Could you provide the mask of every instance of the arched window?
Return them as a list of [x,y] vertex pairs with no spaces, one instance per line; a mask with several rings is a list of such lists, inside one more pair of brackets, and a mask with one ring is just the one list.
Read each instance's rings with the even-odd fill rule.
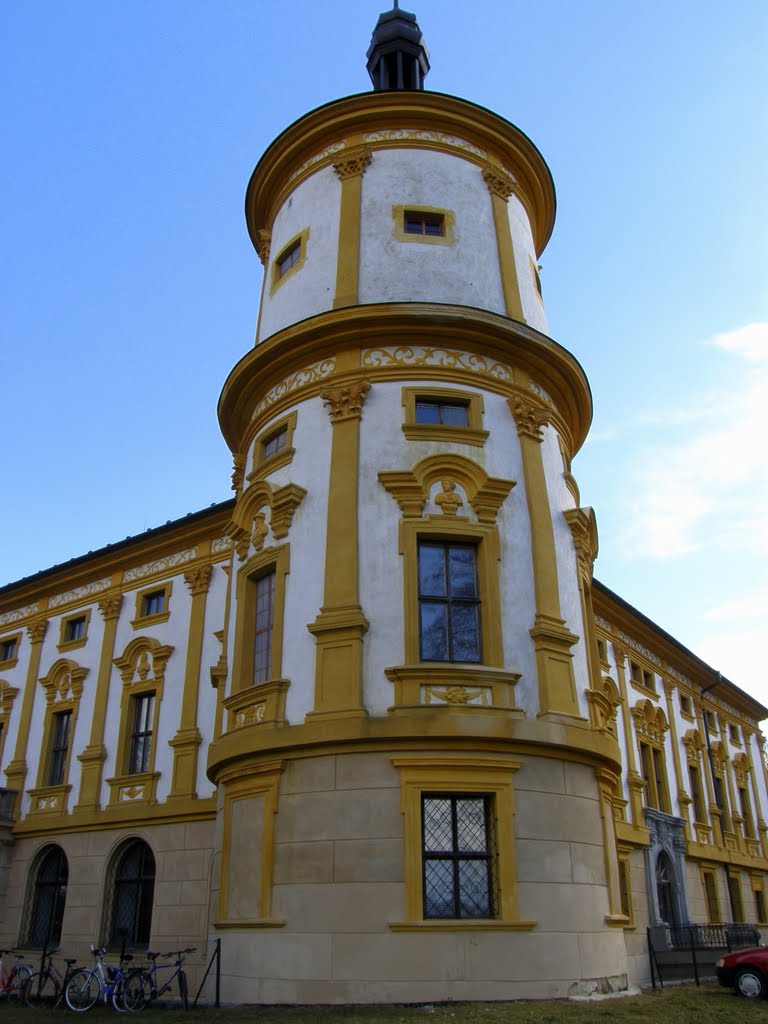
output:
[[656,867],[656,883],[660,921],[674,927],[678,924],[674,893],[674,871],[669,857],[662,851],[658,857]]
[[44,948],[55,947],[60,940],[66,899],[66,892],[68,880],[68,863],[65,853],[59,846],[51,845],[43,849],[31,874],[34,880],[30,894],[28,923],[25,930],[24,941],[26,945]]
[[151,849],[144,841],[136,839],[128,842],[117,851],[113,863],[111,894],[106,931],[108,946],[112,948],[132,948],[149,946],[155,878],[155,859]]

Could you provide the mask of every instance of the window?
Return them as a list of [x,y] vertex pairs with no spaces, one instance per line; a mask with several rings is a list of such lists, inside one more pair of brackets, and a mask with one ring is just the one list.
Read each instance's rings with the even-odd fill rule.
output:
[[689,696],[681,694],[680,697],[680,708],[682,714],[690,717],[692,713],[691,708],[691,701]]
[[75,641],[84,638],[85,634],[86,621],[85,616],[79,616],[66,622],[65,636],[67,641]]
[[654,808],[670,814],[663,749],[641,741],[640,746],[641,765],[644,784],[646,806]]
[[420,211],[408,210],[403,213],[403,229],[406,234],[412,234],[436,237],[442,237],[445,233],[445,219],[443,213],[431,213]]
[[618,860],[619,882],[621,912],[631,923],[633,919],[633,913],[631,893],[631,873],[629,856],[619,856]]
[[131,621],[134,628],[167,621],[170,615],[170,599],[172,591],[172,581],[145,589],[136,593],[136,605],[135,618]]
[[468,427],[468,407],[466,402],[453,402],[434,400],[427,398],[416,398],[415,417],[417,424],[437,424],[464,427]]
[[506,757],[476,757],[457,753],[451,757],[396,756],[391,761],[400,774],[404,830],[404,921],[391,923],[392,930],[410,930],[414,928],[474,927],[478,919],[486,919],[486,927],[534,928],[535,922],[518,919],[515,862],[513,778],[521,763]]
[[52,722],[52,737],[49,761],[48,777],[47,784],[51,786],[59,786],[65,781],[68,757],[72,714],[72,710],[66,710],[54,714]]
[[747,839],[755,839],[755,830],[750,801],[749,792],[746,785],[739,785],[738,790],[741,813],[743,820],[744,834]]
[[278,272],[278,276],[282,277],[291,269],[298,264],[301,258],[301,241],[297,241],[282,253],[277,262]]
[[659,916],[660,921],[674,927],[678,926],[677,906],[674,893],[676,885],[675,875],[671,860],[665,852],[660,852],[657,859],[655,877]]
[[91,613],[90,609],[67,617],[63,617],[60,621],[60,632],[58,648],[61,652],[83,646],[87,639]]
[[705,805],[701,785],[701,781],[699,769],[697,765],[689,764],[689,775],[694,813],[694,821],[706,824],[707,820]]
[[420,541],[418,549],[419,615],[420,659],[426,661],[481,662],[480,633],[480,608],[476,564],[476,549],[474,544],[433,541]]
[[729,734],[729,738],[732,743],[740,745],[741,741],[740,736],[739,729],[737,725],[731,722],[728,727]]
[[28,902],[28,919],[24,930],[24,945],[49,949],[56,946],[60,940],[66,899],[66,892],[68,881],[68,862],[63,850],[58,846],[52,845],[44,848],[31,872],[34,881]]
[[656,689],[654,673],[645,669],[635,661],[630,660],[630,676],[631,680],[634,685],[655,693]]
[[256,611],[254,629],[254,682],[263,682],[270,678],[272,666],[272,639],[274,618],[275,572],[271,571],[267,574],[258,578],[256,582]]
[[268,459],[277,454],[285,448],[287,441],[287,429],[284,425],[282,428],[270,435],[268,439],[263,442],[264,454],[264,460]]
[[605,640],[598,638],[597,643],[598,653],[599,659],[603,662],[607,662],[607,649]]
[[703,870],[702,875],[709,923],[720,923],[722,919],[721,915],[716,876],[714,871],[708,870]]
[[710,710],[706,710],[704,714],[705,722],[707,729],[711,732],[717,732],[717,726],[715,717],[714,713]]
[[483,430],[483,400],[481,395],[472,392],[447,388],[415,388],[405,387],[402,392],[402,402],[404,409],[403,433],[410,440],[444,440],[483,447],[489,431]]
[[764,892],[760,883],[753,882],[753,892],[756,920],[759,923],[764,923],[766,920],[766,904]]
[[483,795],[457,795],[427,794],[422,797],[423,826],[424,918],[491,918],[495,916],[493,873],[494,856],[491,829],[490,797]]
[[744,916],[740,880],[738,873],[728,871],[727,878],[729,899],[731,910],[731,920],[735,923],[743,923]]
[[152,736],[153,732],[155,696],[154,691],[131,697],[133,709],[133,723],[128,770],[130,774],[144,773],[150,771]]
[[732,823],[730,813],[726,792],[725,782],[722,774],[715,772],[713,776],[714,793],[716,805],[721,810],[721,824],[724,831],[733,831]]
[[5,667],[10,667],[15,664],[18,658],[18,653],[20,634],[12,637],[7,637],[0,641],[0,663]]
[[271,294],[302,267],[307,257],[307,244],[309,236],[309,228],[305,228],[302,232],[290,239],[278,253],[272,265]]
[[155,858],[149,846],[141,840],[133,840],[120,849],[115,857],[111,897],[106,928],[107,944],[110,948],[117,949],[125,946],[129,948],[148,947],[150,937],[155,878]]
[[424,206],[397,205],[392,208],[394,238],[400,242],[411,242],[444,245],[452,245],[454,241],[455,217],[454,211]]

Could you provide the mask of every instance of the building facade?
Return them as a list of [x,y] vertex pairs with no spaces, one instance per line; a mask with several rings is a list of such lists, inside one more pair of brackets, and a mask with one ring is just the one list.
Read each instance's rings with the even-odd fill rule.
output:
[[374,90],[322,106],[286,129],[265,152],[248,185],[245,218],[264,273],[256,343],[232,370],[221,394],[218,420],[234,457],[233,500],[0,589],[0,753],[7,783],[3,798],[0,941],[34,949],[53,943],[81,955],[94,940],[112,946],[205,945],[222,938],[224,999],[245,1002],[335,1002],[536,997],[625,988],[648,979],[646,925],[765,920],[768,796],[759,723],[768,711],[593,578],[597,525],[570,469],[592,420],[589,385],[576,359],[548,336],[536,264],[554,226],[555,196],[549,169],[531,141],[502,117],[459,98],[423,91],[429,61],[414,16],[396,8],[380,17],[368,55]]

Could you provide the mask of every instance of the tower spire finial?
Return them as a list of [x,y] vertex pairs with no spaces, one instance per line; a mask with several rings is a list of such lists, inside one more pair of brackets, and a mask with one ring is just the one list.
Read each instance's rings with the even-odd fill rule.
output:
[[415,15],[399,8],[399,0],[393,0],[394,7],[380,15],[367,53],[367,68],[376,91],[393,90],[423,90],[425,77],[429,70],[429,56]]

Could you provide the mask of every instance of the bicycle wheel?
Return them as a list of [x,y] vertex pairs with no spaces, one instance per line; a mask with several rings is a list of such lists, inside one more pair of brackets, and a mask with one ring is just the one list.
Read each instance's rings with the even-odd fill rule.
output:
[[143,1008],[150,1002],[152,984],[151,979],[147,973],[140,969],[135,969],[125,975],[121,983],[116,990],[112,1001],[116,1009],[132,1012],[137,1012]]
[[14,999],[22,1002],[26,1001],[32,973],[31,969],[25,965],[19,965],[14,968],[10,976],[7,993],[9,999]]
[[82,969],[72,975],[66,987],[65,998],[68,1007],[75,1012],[82,1012],[90,1009],[98,1000],[101,989],[101,983],[94,971]]
[[185,1012],[188,1008],[188,987],[186,975],[184,971],[180,970],[178,979],[180,996],[183,1010],[184,1008]]
[[60,994],[60,987],[56,977],[46,970],[34,972],[29,981],[26,994],[26,1001],[29,1006],[50,1006],[56,1002]]

